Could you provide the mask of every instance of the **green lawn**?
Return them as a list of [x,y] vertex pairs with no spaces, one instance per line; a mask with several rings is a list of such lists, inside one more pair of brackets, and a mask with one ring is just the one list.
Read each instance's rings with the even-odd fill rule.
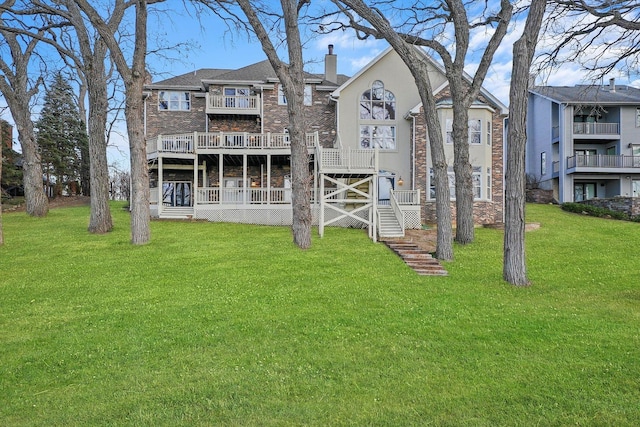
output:
[[87,234],[88,207],[52,210],[46,219],[34,219],[20,213],[3,214],[5,243],[0,252],[0,426],[178,425],[388,425],[523,425],[640,426],[640,224],[587,217],[563,212],[556,206],[528,205],[528,221],[541,222],[541,229],[527,233],[528,271],[533,287],[515,288],[501,281],[502,231],[479,228],[474,245],[455,248],[456,261],[446,264],[449,277],[419,277],[381,244],[373,244],[362,230],[328,228],[322,240],[314,233],[313,248],[303,252],[292,246],[289,228],[190,222],[152,222],[152,244],[140,247],[130,246],[128,214],[114,204],[115,232],[101,237]]

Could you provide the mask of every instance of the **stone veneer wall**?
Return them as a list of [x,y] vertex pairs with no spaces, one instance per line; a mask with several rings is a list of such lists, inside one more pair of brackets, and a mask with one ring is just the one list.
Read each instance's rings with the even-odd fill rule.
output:
[[623,212],[633,217],[640,215],[640,198],[636,197],[613,197],[615,198],[599,199],[590,199],[579,203],[602,208],[618,212]]
[[[503,150],[504,116],[495,111],[492,118],[492,164],[491,201],[474,201],[474,221],[478,224],[487,224],[502,223],[504,210],[503,165]],[[430,166],[427,162],[427,152],[428,148],[427,129],[422,108],[420,112],[416,117],[415,135],[416,147],[416,186],[421,190],[422,219],[423,223],[436,223],[435,201],[427,200],[428,189],[426,185]],[[456,222],[455,202],[451,202],[452,221]],[[444,91],[439,95],[440,99],[450,96],[449,91]],[[480,97],[481,101],[491,105],[487,100]]]

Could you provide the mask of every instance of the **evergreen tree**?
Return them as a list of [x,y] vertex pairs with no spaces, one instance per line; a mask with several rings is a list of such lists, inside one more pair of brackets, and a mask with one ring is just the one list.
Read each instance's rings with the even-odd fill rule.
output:
[[84,122],[80,114],[72,88],[60,73],[56,73],[51,86],[44,97],[44,105],[40,118],[36,123],[38,145],[39,145],[44,174],[50,186],[54,187],[54,196],[61,195],[65,190],[69,193],[79,194],[83,174],[83,154],[87,153],[88,139]]

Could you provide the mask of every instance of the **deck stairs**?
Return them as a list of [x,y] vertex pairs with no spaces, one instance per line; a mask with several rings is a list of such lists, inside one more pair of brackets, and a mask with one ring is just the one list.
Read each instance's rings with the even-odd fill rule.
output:
[[404,232],[401,225],[398,221],[390,205],[379,205],[377,209],[379,218],[378,229],[378,233],[381,239],[388,238],[395,238],[404,237]]
[[189,206],[166,206],[162,208],[162,212],[159,216],[160,218],[173,219],[191,219],[194,214],[194,208]]
[[448,273],[437,259],[433,258],[430,253],[411,242],[405,241],[398,239],[389,239],[382,241],[395,253],[411,268],[419,275],[432,276],[446,276]]

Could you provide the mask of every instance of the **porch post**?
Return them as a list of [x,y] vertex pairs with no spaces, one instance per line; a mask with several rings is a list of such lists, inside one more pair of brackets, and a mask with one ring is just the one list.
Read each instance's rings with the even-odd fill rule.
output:
[[224,159],[224,155],[220,152],[219,157],[219,203],[223,203],[224,201],[224,193],[223,188],[224,184],[223,180],[224,174],[224,162],[223,164]]
[[325,202],[324,179],[324,174],[320,173],[319,177],[320,185],[320,192],[319,196],[320,200],[319,211],[319,221],[318,228],[319,236],[323,238],[324,230],[324,225],[325,217],[324,219],[325,209]]
[[243,184],[242,189],[243,187],[243,204],[245,204],[246,205],[248,200],[247,195],[249,188],[247,188],[247,155],[245,152],[243,155]]
[[158,158],[158,210],[158,216],[160,216],[162,212],[163,206],[163,159],[162,155],[159,155]]
[[197,201],[198,191],[197,192],[198,184],[198,158],[197,153],[194,157],[193,185],[192,190],[192,205],[194,209],[194,213],[195,215],[195,210],[197,203],[198,199]]
[[271,154],[267,154],[267,186],[266,184],[267,192],[267,204],[271,204],[271,168],[272,156]]

